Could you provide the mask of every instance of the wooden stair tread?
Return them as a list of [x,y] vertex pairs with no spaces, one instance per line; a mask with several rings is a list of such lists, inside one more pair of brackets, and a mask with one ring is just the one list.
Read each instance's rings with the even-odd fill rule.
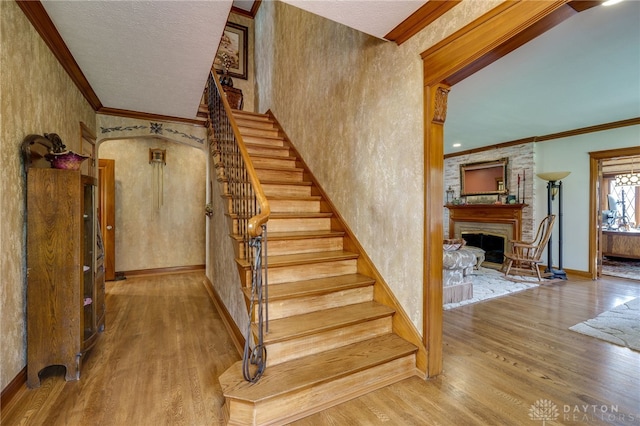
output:
[[255,154],[250,154],[251,159],[259,159],[280,160],[285,160],[293,162],[297,161],[297,159],[298,158],[289,156],[287,157],[278,156],[274,155],[262,154],[253,153]]
[[271,165],[266,165],[256,164],[255,166],[254,164],[254,169],[259,170],[269,170],[285,172],[302,172],[305,170],[304,169],[296,167],[279,167]]
[[321,201],[323,197],[319,196],[309,195],[305,196],[285,195],[272,195],[267,197],[269,201],[270,200],[294,201]]
[[[303,297],[323,294],[374,285],[375,281],[373,278],[360,274],[356,273],[354,274],[346,274],[337,276],[275,284],[271,284],[268,289],[270,301]],[[249,298],[251,289],[246,286],[243,290]]]
[[290,218],[294,219],[299,218],[329,218],[333,216],[333,212],[273,212],[270,214],[270,218],[275,219],[285,219]]
[[278,180],[264,179],[260,181],[262,185],[277,185],[292,186],[290,185],[299,186],[312,186],[313,184],[312,182],[308,181],[300,181],[282,180]]
[[272,320],[269,321],[269,333],[265,334],[264,341],[267,344],[302,337],[355,324],[369,321],[393,315],[395,311],[394,309],[376,302],[370,301],[371,302],[360,303],[327,309],[289,317]]
[[[292,266],[306,264],[311,264],[327,262],[332,262],[344,260],[350,260],[357,259],[358,255],[359,254],[342,250],[336,251],[314,252],[282,255],[268,256],[268,266],[270,269],[280,267]],[[249,260],[243,259],[236,259],[236,261],[242,268],[250,268]]]
[[301,264],[306,263],[310,264],[331,261],[355,259],[359,256],[357,253],[341,250],[336,251],[318,252],[292,254],[284,255],[268,256],[268,264],[270,268]]
[[310,239],[340,237],[344,236],[344,231],[326,230],[318,230],[316,231],[306,231],[284,232],[272,232],[268,234],[268,241],[279,240]]
[[265,121],[271,121],[271,119],[268,115],[260,113],[250,112],[252,111],[239,110],[233,109],[232,112],[234,116],[250,117],[253,119]]
[[242,361],[238,362],[220,376],[219,380],[225,397],[251,402],[263,401],[324,383],[362,371],[390,361],[411,355],[417,350],[415,346],[394,334],[385,335],[355,343],[342,347],[303,357],[267,368],[261,379],[254,384],[242,380]]

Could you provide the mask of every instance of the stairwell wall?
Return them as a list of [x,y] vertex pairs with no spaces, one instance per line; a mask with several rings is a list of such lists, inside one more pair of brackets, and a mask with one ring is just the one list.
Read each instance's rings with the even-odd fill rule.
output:
[[[367,252],[418,330],[422,332],[423,229],[424,215],[423,82],[421,52],[502,2],[485,0],[461,3],[401,46],[368,35],[280,2],[263,2],[255,20],[256,103],[258,111],[272,110],[312,171]],[[442,198],[442,194],[430,194],[426,195]]]

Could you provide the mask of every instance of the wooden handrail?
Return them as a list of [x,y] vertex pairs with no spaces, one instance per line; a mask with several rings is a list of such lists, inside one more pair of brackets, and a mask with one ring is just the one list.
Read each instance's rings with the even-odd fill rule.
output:
[[260,208],[260,212],[249,219],[248,228],[248,232],[251,237],[256,237],[261,235],[262,231],[262,225],[266,223],[270,216],[270,206],[262,187],[241,135],[230,106],[222,88],[222,86],[216,73],[211,73],[213,81],[215,82],[217,90],[221,94],[221,98],[235,137],[246,168],[249,179],[253,188],[255,197]]

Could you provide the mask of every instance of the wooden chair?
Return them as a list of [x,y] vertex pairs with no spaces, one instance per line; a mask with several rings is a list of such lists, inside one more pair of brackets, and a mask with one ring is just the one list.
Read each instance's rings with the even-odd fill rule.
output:
[[512,241],[512,248],[511,253],[504,254],[507,259],[505,274],[506,277],[513,270],[521,270],[534,271],[541,282],[542,278],[538,266],[541,261],[542,254],[550,238],[556,216],[554,215],[547,215],[541,222],[539,226],[535,237],[533,241]]

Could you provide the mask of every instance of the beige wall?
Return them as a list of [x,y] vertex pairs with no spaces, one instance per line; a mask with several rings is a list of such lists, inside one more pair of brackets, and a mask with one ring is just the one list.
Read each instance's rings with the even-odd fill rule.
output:
[[[421,52],[497,5],[501,1],[470,1],[461,3],[417,35],[401,46],[374,38],[280,2],[263,2],[256,18],[256,76],[258,111],[272,110],[387,282],[417,328],[422,331],[423,223],[424,218],[423,159],[423,80]],[[429,196],[443,197],[440,193]]]
[[[115,159],[116,201],[116,271],[128,271],[182,266],[201,265],[205,264],[205,217],[204,213],[206,184],[206,154],[202,149],[154,137],[138,137],[102,142],[99,147],[99,159]],[[148,161],[150,148],[166,149],[167,163],[163,168],[163,205],[156,209],[154,203],[154,167]]]
[[80,120],[95,131],[95,114],[15,2],[1,1],[0,6],[0,94],[1,98],[0,117],[0,170],[2,174],[0,181],[0,307],[0,388],[4,389],[26,365],[26,316],[25,307],[26,287],[25,220],[24,177],[22,171],[20,148],[23,138],[29,134],[58,133],[69,149],[80,151]]

